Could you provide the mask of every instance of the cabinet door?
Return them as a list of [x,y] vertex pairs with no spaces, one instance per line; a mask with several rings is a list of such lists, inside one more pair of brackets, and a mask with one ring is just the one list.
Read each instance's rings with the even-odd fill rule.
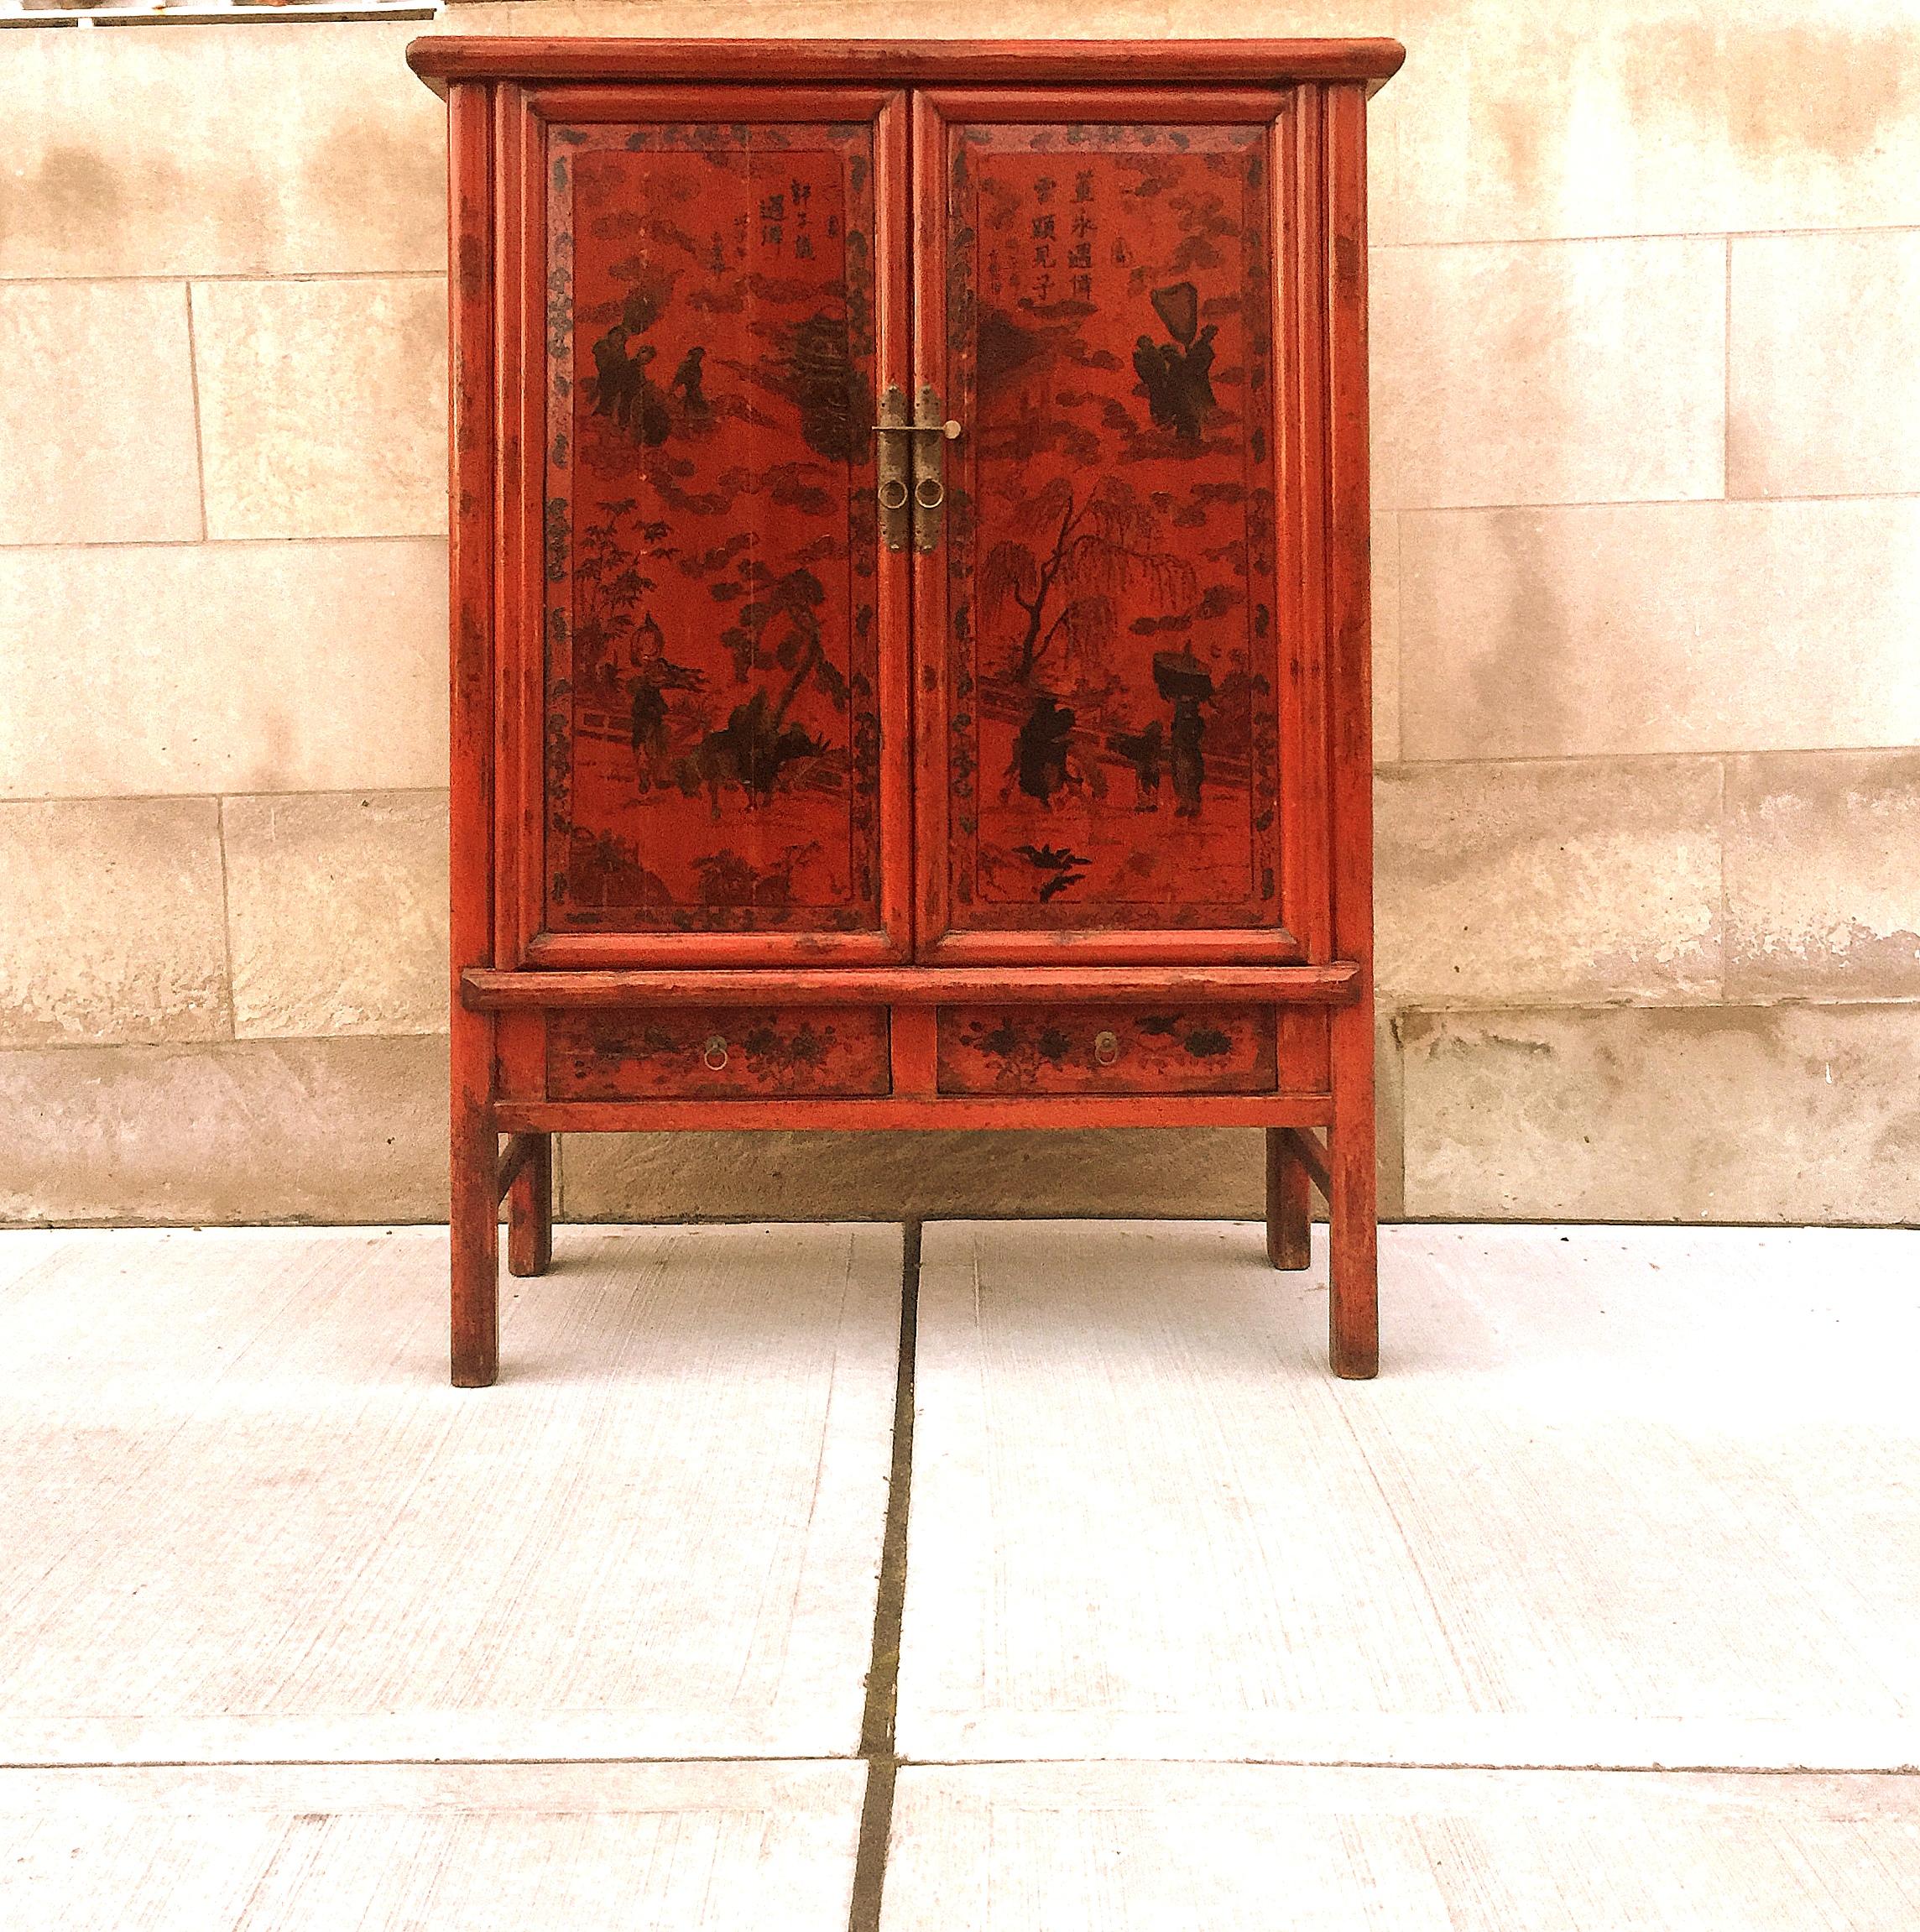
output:
[[931,960],[1298,958],[1312,885],[1299,858],[1323,783],[1307,755],[1317,652],[1297,605],[1297,317],[1290,294],[1294,115],[1286,94],[1018,91],[1000,95],[933,90],[916,97],[917,369],[963,429],[949,458],[948,523],[941,551],[921,561],[916,583],[919,951]]
[[498,940],[503,955],[551,965],[904,958],[910,919],[906,670],[907,556],[882,547],[875,507],[875,393],[907,375],[906,104],[899,93],[869,89],[566,87],[503,92],[499,132],[505,467]]

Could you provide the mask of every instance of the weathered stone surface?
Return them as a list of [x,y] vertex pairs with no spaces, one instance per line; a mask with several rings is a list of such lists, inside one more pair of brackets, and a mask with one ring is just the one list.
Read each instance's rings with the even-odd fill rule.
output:
[[1373,744],[1375,764],[1393,764],[1400,756],[1399,550],[1397,519],[1390,513],[1378,513],[1372,517],[1370,535],[1371,571]]
[[295,274],[443,269],[445,261],[444,108],[404,65],[404,47],[421,29],[408,22],[303,23],[290,34],[281,22],[237,20],[206,25],[116,26],[109,34],[21,33],[11,39],[0,77],[0,110],[8,129],[8,164],[0,174],[0,277]]
[[78,1047],[0,1052],[0,1221],[78,1223],[344,1222],[444,1220],[446,1214],[447,1062],[444,1040],[416,1038],[228,1042],[220,1046]]
[[444,792],[343,793],[230,798],[222,805],[233,978],[234,1030],[241,1036],[443,1032],[447,1024],[447,816]]
[[1408,765],[1381,775],[1375,785],[1377,974],[1383,996],[1413,1006],[1709,999],[1719,994],[1721,972],[1720,773],[1718,760],[1695,759]]
[[1891,1224],[1920,1221],[1920,1004],[1406,1015],[1401,1025],[1406,1094],[1406,1211],[1417,1218]]
[[0,552],[0,796],[75,796],[426,787],[446,783],[446,545],[425,540],[394,543],[217,544]]
[[211,1040],[230,1032],[217,807],[211,798],[13,802],[0,805],[0,1045]]
[[1383,1001],[1376,1003],[1375,1044],[1376,1155],[1377,1215],[1382,1220],[1399,1220],[1405,1216],[1404,1160],[1404,1094],[1396,1013]]
[[1735,997],[1920,997],[1920,750],[1771,755],[1730,760],[1727,786],[1726,858],[1729,996]]
[[1427,242],[1683,232],[1719,233],[1913,223],[1920,169],[1920,53],[1910,0],[1762,0],[1731,8],[1719,0],[1607,0],[1605,6],[1553,7],[1537,0],[1401,0],[1393,29],[1410,47],[1407,65],[1393,86],[1402,154],[1396,239]]
[[440,276],[356,276],[327,280],[205,283],[193,288],[194,338],[205,462],[208,535],[217,538],[415,535],[446,530],[446,285]]
[[1907,231],[1735,238],[1730,244],[1728,493],[1741,498],[1920,492],[1920,353],[1916,352],[1913,317],[1920,309],[1920,232]]
[[714,1219],[900,1219],[968,1214],[1016,1216],[1119,1214],[1177,1216],[1250,1216],[1264,1211],[1264,1152],[1257,1130],[1132,1130],[1109,1131],[964,1132],[837,1135],[768,1131],[733,1134],[597,1135],[566,1136],[561,1152],[561,1196],[566,1218],[584,1220]]
[[1401,514],[1402,756],[1419,760],[1763,749],[1787,740],[1801,748],[1891,745],[1920,740],[1920,651],[1914,648],[1914,611],[1920,607],[1920,500],[1610,506]]
[[0,358],[15,405],[0,413],[0,544],[44,544],[196,539],[202,530],[186,290],[170,283],[0,283]]
[[[1168,0],[1103,0],[1069,12],[1058,0],[941,0],[941,4],[900,5],[897,0],[652,0],[642,6],[628,0],[456,0],[423,32],[575,34],[643,38],[741,35],[905,38],[1206,38],[1221,35],[1224,28]],[[1234,35],[1391,34],[1400,0],[1303,0],[1282,7],[1270,0],[1253,0],[1234,13]]]
[[1406,509],[1716,498],[1724,493],[1725,252],[1719,238],[1637,239],[1373,251],[1371,326],[1376,500],[1381,506]]

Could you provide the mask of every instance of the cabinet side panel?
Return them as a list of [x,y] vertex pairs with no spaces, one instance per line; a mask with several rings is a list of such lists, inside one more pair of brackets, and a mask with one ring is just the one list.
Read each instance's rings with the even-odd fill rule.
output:
[[881,551],[874,502],[874,399],[884,356],[896,356],[904,224],[899,117],[849,97],[842,119],[759,114],[749,100],[723,118],[712,100],[634,94],[628,106],[598,97],[590,115],[540,122],[546,296],[544,352],[545,817],[542,945],[631,935],[713,958],[718,938],[812,948],[858,940],[874,957],[904,947],[905,769],[887,781],[883,700],[904,709],[905,693],[885,665],[883,583],[904,567]]
[[542,201],[535,149],[539,136],[524,86],[505,83],[498,89],[493,117],[495,436],[498,457],[496,491],[495,592],[494,940],[496,959],[503,965],[519,963],[539,922],[541,900],[540,691],[540,496],[537,458],[542,436],[538,392],[538,323],[542,302],[528,297],[544,280],[538,225]]
[[496,1133],[492,1101],[494,1018],[464,1006],[459,978],[465,968],[493,963],[493,800],[495,545],[493,296],[494,280],[493,185],[490,103],[485,86],[462,82],[449,88],[451,499],[450,1034],[451,1353],[456,1382],[484,1386],[497,1369]]
[[1285,414],[1281,431],[1288,540],[1284,592],[1291,609],[1288,631],[1291,652],[1284,712],[1291,757],[1285,771],[1283,899],[1289,927],[1300,936],[1307,958],[1321,962],[1334,958],[1331,911],[1328,606],[1325,574],[1328,526],[1327,260],[1323,95],[1317,86],[1301,87],[1286,120],[1276,218],[1285,238],[1287,278]]
[[1342,957],[1360,962],[1369,974],[1361,1004],[1371,1004],[1372,846],[1368,359],[1365,197],[1365,104],[1364,89],[1356,82],[1328,87],[1326,104],[1328,511],[1327,557],[1329,729],[1334,823],[1333,906],[1335,943]]
[[1359,83],[1328,86],[1325,113],[1329,499],[1328,569],[1333,942],[1342,956],[1359,963],[1361,997],[1333,1017],[1331,1046],[1334,1122],[1329,1140],[1331,1244],[1331,1344],[1333,1368],[1341,1376],[1367,1377],[1377,1373],[1379,1359],[1373,950],[1365,184],[1365,96]]
[[451,286],[450,303],[451,836],[452,1010],[457,1027],[462,1015],[457,981],[463,968],[492,961],[493,593],[495,585],[493,268],[491,108],[485,86],[458,82],[449,88],[449,174]]

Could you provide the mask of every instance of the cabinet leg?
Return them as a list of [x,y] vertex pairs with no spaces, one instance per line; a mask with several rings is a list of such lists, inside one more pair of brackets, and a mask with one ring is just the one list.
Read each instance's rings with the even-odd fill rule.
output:
[[1333,1374],[1346,1379],[1369,1379],[1378,1373],[1377,1223],[1373,1021],[1370,1002],[1338,1010],[1333,1021],[1333,1122],[1329,1136],[1330,1357]]
[[1310,1264],[1310,1178],[1303,1163],[1291,1152],[1286,1129],[1266,1129],[1266,1243],[1269,1262],[1277,1270],[1305,1270]]
[[553,1195],[552,1136],[534,1136],[529,1157],[509,1187],[508,1199],[508,1263],[510,1272],[518,1277],[544,1274],[551,1263]]
[[461,1095],[457,1088],[452,1122],[450,1221],[451,1329],[451,1381],[457,1387],[483,1387],[495,1382],[498,1364],[498,1142],[489,1106]]

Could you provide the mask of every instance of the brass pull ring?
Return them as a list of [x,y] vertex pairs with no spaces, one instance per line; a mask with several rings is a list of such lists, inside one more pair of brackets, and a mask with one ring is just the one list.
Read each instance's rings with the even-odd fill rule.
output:
[[1093,1052],[1096,1062],[1102,1066],[1112,1066],[1119,1057],[1119,1044],[1116,1034],[1109,1030],[1103,1030],[1096,1034],[1093,1042]]
[[710,1070],[717,1072],[725,1068],[728,1063],[728,1050],[727,1042],[722,1037],[717,1035],[707,1038],[702,1053],[703,1064]]
[[914,501],[920,509],[930,510],[937,509],[943,503],[945,493],[942,481],[936,476],[922,475],[916,483],[914,492]]
[[890,511],[896,511],[904,508],[909,500],[908,487],[903,478],[889,476],[881,480],[878,487],[878,499],[882,508]]

